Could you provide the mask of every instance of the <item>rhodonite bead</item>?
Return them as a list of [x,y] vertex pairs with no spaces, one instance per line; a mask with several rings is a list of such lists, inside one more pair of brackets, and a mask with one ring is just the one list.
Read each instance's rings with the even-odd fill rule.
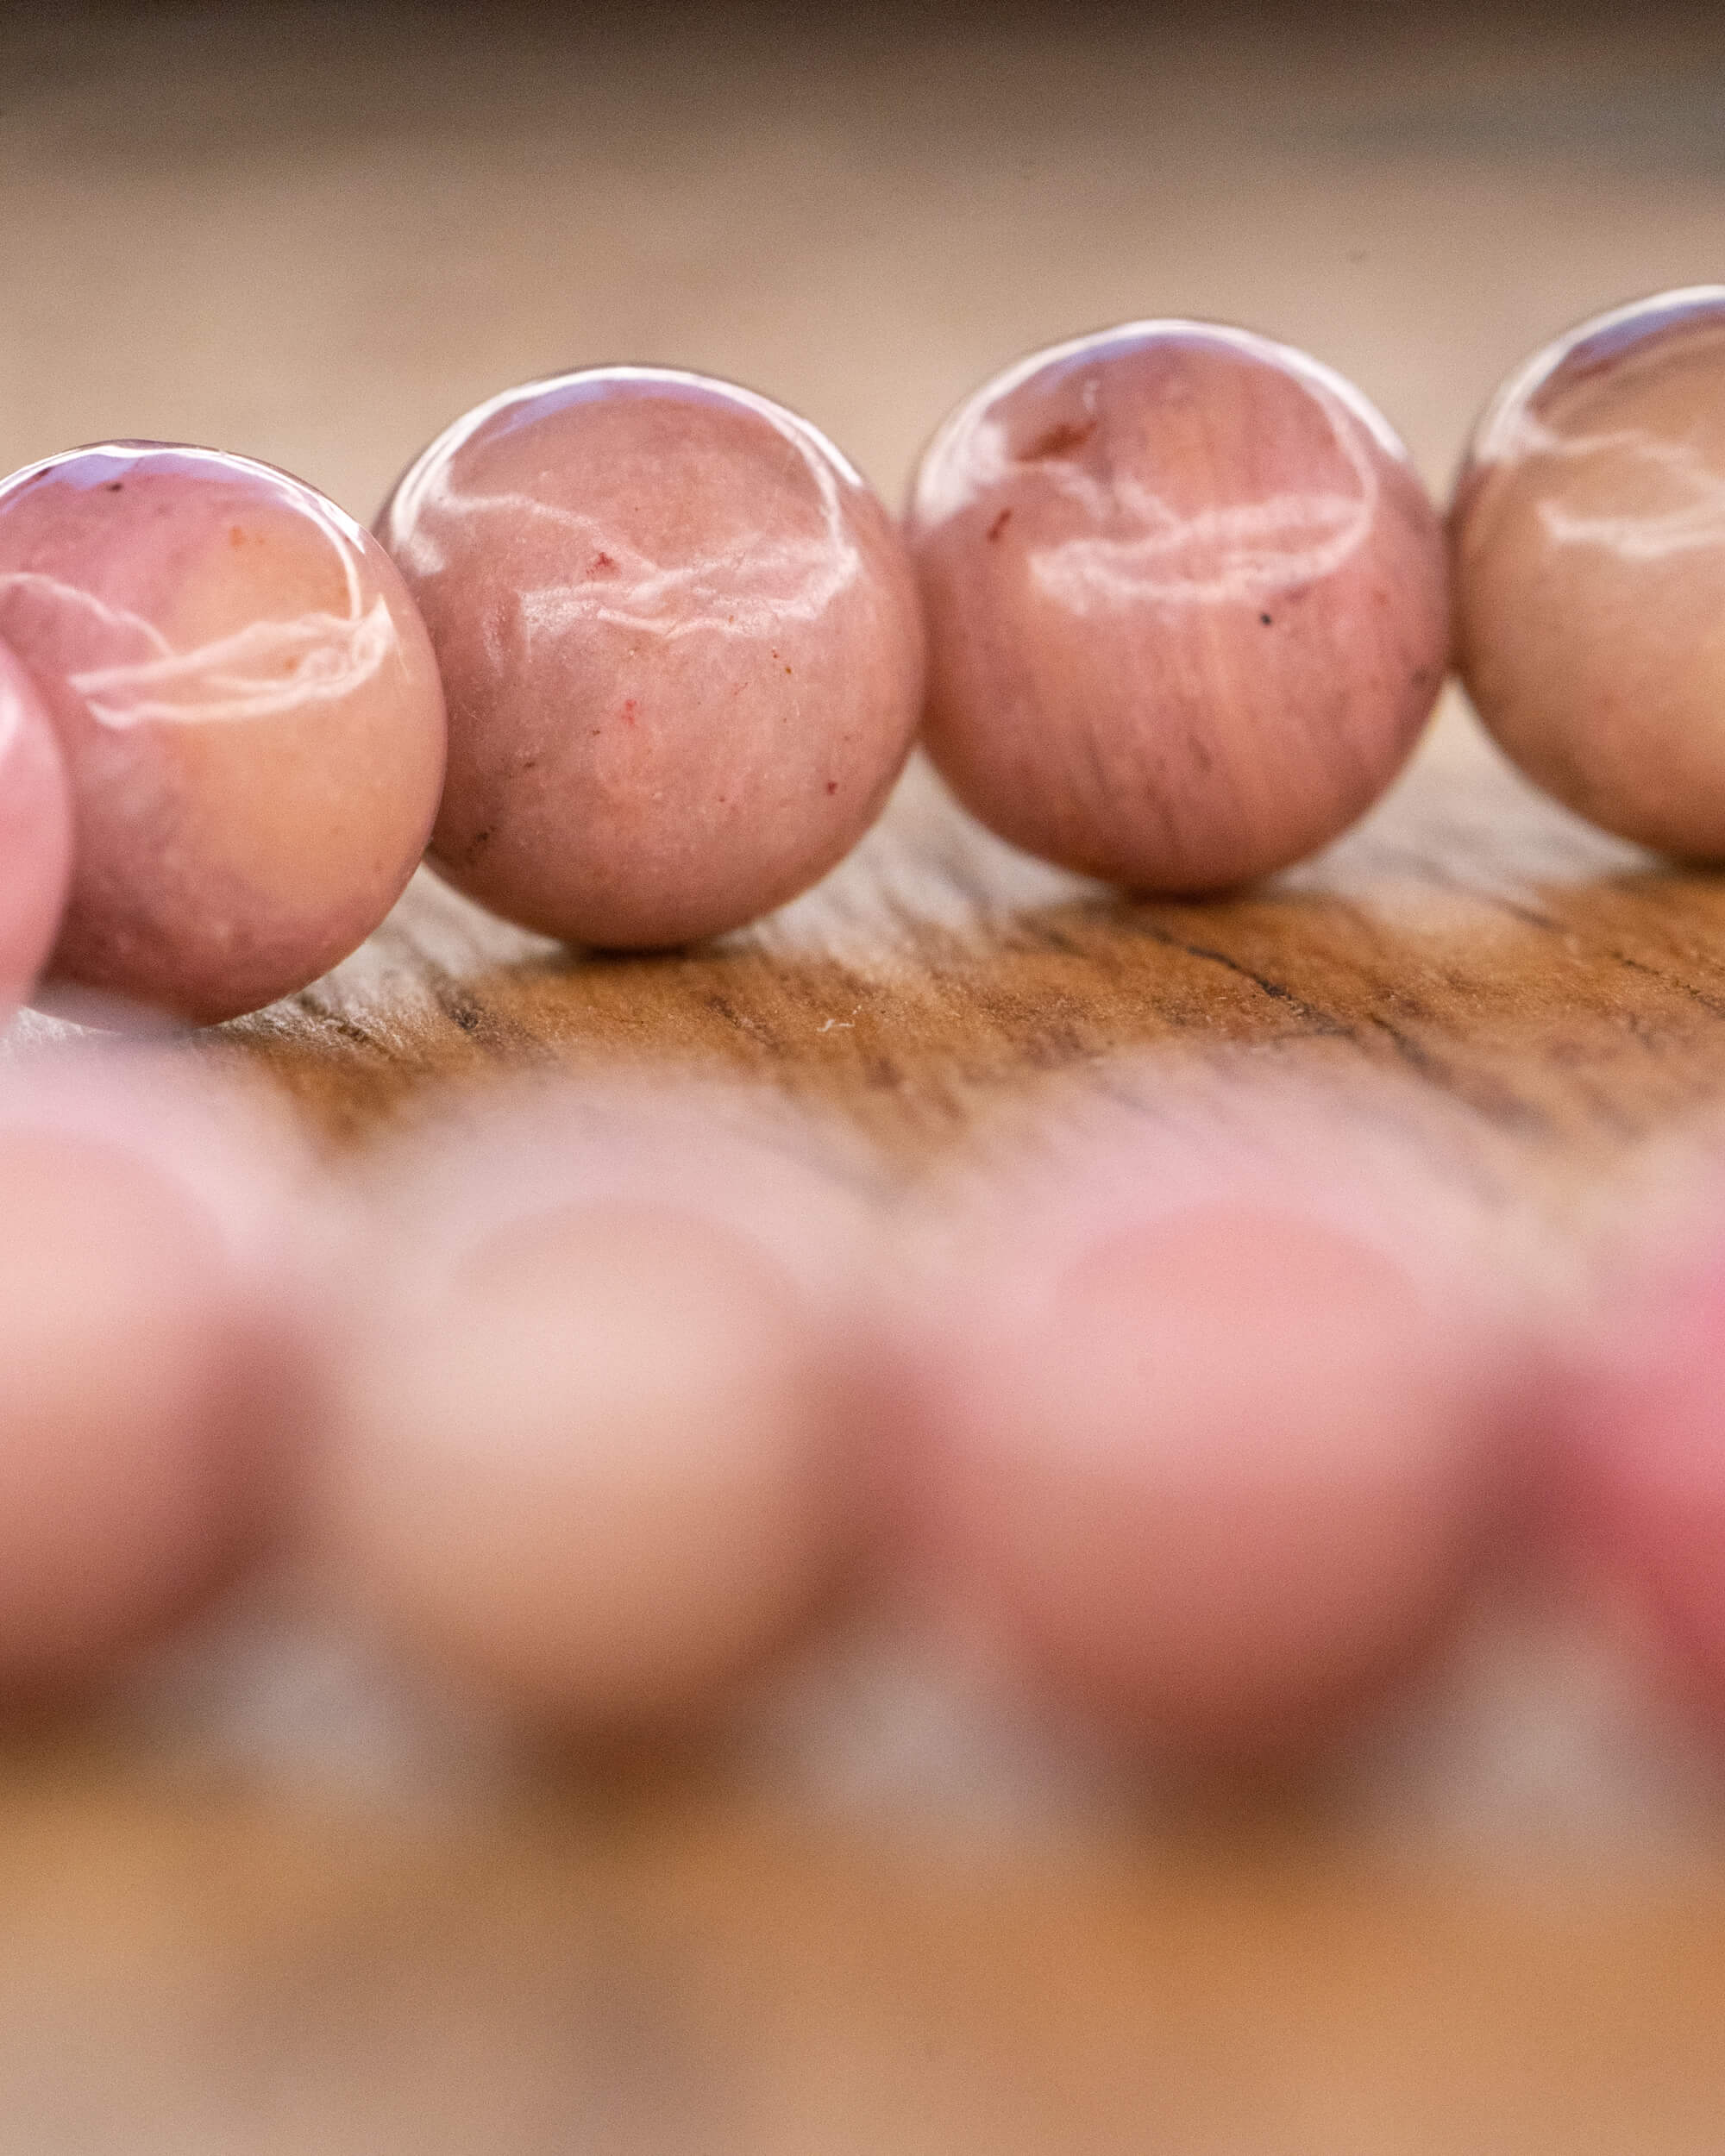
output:
[[333,1425],[309,1515],[336,1596],[404,1646],[430,1654],[457,1683],[576,1734],[698,1719],[803,1626],[854,1555],[872,1486],[851,1363],[848,1208],[831,1186],[778,1149],[741,1142],[717,1108],[587,1104],[552,1095],[532,1108],[463,1124],[396,1162],[383,1244],[362,1241],[351,1301],[360,1320],[330,1357]]
[[1598,824],[1651,846],[1705,859],[1725,853],[1725,286],[1660,294],[1589,321],[1540,352],[1508,379],[1480,421],[1458,484],[1451,515],[1458,667],[1477,711],[1507,753],[1539,784]]
[[269,1533],[292,1477],[290,1437],[304,1421],[300,1388],[309,1307],[285,1221],[299,1163],[279,1126],[183,1068],[60,1056],[8,1071],[0,1083],[0,1696],[84,1685],[163,1628]]
[[1436,697],[1446,663],[1447,608],[1441,529],[1427,494],[1388,423],[1352,385],[1307,356],[1244,331],[1188,321],[1129,324],[1032,355],[982,387],[946,421],[921,461],[908,517],[931,641],[926,744],[959,798],[1003,837],[1062,864],[1143,891],[1201,892],[1236,884],[1295,860],[1337,834],[1378,795],[1402,762]]
[[917,722],[922,681],[922,637],[912,577],[899,534],[871,490],[813,427],[761,396],[691,373],[609,367],[528,385],[482,404],[432,442],[398,484],[377,525],[425,614],[449,697],[451,761],[431,857],[446,878],[499,913],[549,935],[599,946],[670,946],[738,925],[796,894],[839,860],[877,814],[906,756]]
[[0,1025],[27,994],[55,937],[67,887],[71,855],[70,800],[64,768],[54,736],[33,685],[15,657],[0,646]]
[[1725,1417],[1717,1376],[1725,1344],[1725,1247],[1710,1225],[1703,1232],[1638,1232],[1635,1252],[1620,1256],[1560,1359],[1547,1407],[1558,1440],[1557,1519],[1564,1524],[1581,1599],[1644,1672],[1699,1712],[1716,1736],[1725,1733]]
[[0,630],[30,673],[58,733],[72,787],[76,856],[70,899],[48,975],[56,999],[72,1010],[140,1004],[200,1023],[230,1018],[302,987],[352,950],[386,912],[421,857],[442,781],[445,727],[434,658],[411,601],[385,552],[357,524],[309,486],[251,460],[203,448],[119,442],[66,453],[17,473],[0,488]]
[[1254,1768],[1301,1758],[1376,1705],[1443,1640],[1502,1517],[1514,1476],[1495,1320],[1449,1290],[1446,1271],[1403,1259],[1376,1210],[1295,1175],[1117,1135],[1105,1147],[1017,1173],[941,1225],[939,1270],[917,1278],[902,1338],[907,1386],[899,1532],[932,1597],[1047,1697],[1170,1763]]

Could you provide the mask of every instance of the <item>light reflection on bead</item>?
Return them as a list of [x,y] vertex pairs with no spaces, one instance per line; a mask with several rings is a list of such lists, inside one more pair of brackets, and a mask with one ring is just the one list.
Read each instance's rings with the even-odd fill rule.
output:
[[31,680],[11,654],[0,646],[0,1025],[28,994],[56,936],[69,880],[71,856],[71,807],[66,775],[55,737]]

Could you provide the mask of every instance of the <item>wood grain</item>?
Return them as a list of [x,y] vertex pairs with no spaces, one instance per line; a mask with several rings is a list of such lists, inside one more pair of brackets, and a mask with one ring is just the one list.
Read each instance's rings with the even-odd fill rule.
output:
[[[183,1646],[104,1716],[0,1746],[0,2151],[260,2152],[1091,2152],[1714,2156],[1725,2110],[1719,1777],[1569,1645],[1493,1633],[1393,1739],[1362,1749],[1319,1819],[1181,1832],[1043,1735],[1018,1748],[899,1670],[879,1698],[843,1665],[800,1673],[752,1757],[618,1789],[513,1769],[494,1739],[331,1676],[318,1650],[242,1613]],[[284,463],[366,515],[423,440],[480,395],[574,360],[645,359],[726,373],[811,413],[894,495],[941,411],[1016,351],[1146,312],[1217,316],[1306,345],[1363,383],[1440,487],[1498,374],[1565,323],[1632,293],[1712,274],[1725,241],[1725,29],[1713,10],[1576,11],[862,9],[819,28],[776,11],[287,7],[16,12],[2,24],[0,456],[9,465],[110,432],[209,441]],[[1531,793],[1452,701],[1403,782],[1358,830],[1304,868],[1220,904],[1138,904],[1038,867],[981,834],[919,765],[853,860],[786,912],[715,947],[652,959],[592,958],[516,936],[423,878],[364,952],[292,1002],[185,1044],[285,1091],[336,1158],[448,1087],[467,1094],[530,1068],[693,1069],[746,1076],[845,1119],[909,1175],[1026,1100],[1294,1081],[1397,1126],[1446,1177],[1565,1210],[1720,1108],[1725,1064],[1725,883],[1607,841]],[[887,1792],[867,1820],[820,1801],[819,1761],[836,1750]]]
[[1017,856],[966,818],[924,766],[911,770],[881,825],[820,890],[768,922],[704,950],[644,957],[580,956],[507,931],[423,876],[368,951],[302,997],[200,1043],[202,1052],[257,1062],[335,1136],[359,1136],[424,1085],[478,1083],[536,1065],[597,1072],[631,1063],[753,1079],[846,1112],[892,1155],[912,1161],[962,1132],[982,1106],[1057,1076],[1111,1083],[1120,1058],[1237,1071],[1258,1065],[1332,1087],[1405,1081],[1474,1119],[1483,1148],[1521,1148],[1532,1172],[1595,1173],[1635,1144],[1716,1100],[1725,1015],[1725,884],[1711,873],[1679,871],[1592,830],[1531,793],[1452,703],[1396,792],[1349,837],[1305,868],[1224,902],[1137,902]]

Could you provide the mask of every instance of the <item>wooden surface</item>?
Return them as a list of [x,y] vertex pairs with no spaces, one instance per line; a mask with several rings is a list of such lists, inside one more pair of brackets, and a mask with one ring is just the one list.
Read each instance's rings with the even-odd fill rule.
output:
[[92,1802],[63,1794],[10,1812],[0,1882],[9,1952],[0,1989],[5,2147],[172,2156],[499,2150],[662,2156],[1004,2156],[1172,2149],[1209,2156],[1377,2156],[1383,2150],[1512,2150],[1571,2156],[1716,2149],[1725,2082],[1716,2033],[1725,1971],[1725,1880],[1567,1898],[1523,1889],[1442,1890],[1288,1853],[1167,1861],[1144,1855],[1039,1867],[921,1864],[846,1836],[787,1834],[746,1818],[640,1818],[607,1828],[544,1814],[475,1836],[367,1831],[199,1806]]
[[[1725,1839],[1719,1772],[1535,1609],[1485,1614],[1430,1695],[1365,1741],[1302,1819],[1184,1824],[1098,1763],[943,1690],[903,1641],[860,1641],[791,1674],[730,1752],[625,1786],[527,1762],[261,1596],[174,1650],[101,1714],[0,1752],[0,2152],[1709,2152],[1725,2144]],[[1070,10],[856,15],[818,35],[768,14],[282,9],[16,11],[0,27],[0,461],[110,433],[202,439],[279,461],[366,515],[424,437],[479,395],[562,363],[622,357],[712,367],[806,410],[895,494],[924,436],[953,398],[1017,351],[1145,312],[1218,315],[1304,343],[1363,382],[1442,486],[1476,407],[1509,363],[1572,318],[1638,291],[1716,275],[1725,241],[1725,31],[1707,14],[1430,16]],[[1716,1114],[1725,1090],[1725,885],[1616,846],[1532,795],[1452,704],[1393,797],[1325,858],[1226,905],[1130,904],[1021,860],[977,832],[914,768],[881,827],[821,891],[722,947],[653,960],[580,958],[511,934],[423,879],[366,952],[293,1002],[187,1045],[285,1087],[339,1156],[436,1085],[487,1083],[530,1065],[689,1067],[750,1075],[847,1116],[906,1175],[1042,1087],[1137,1091],[1293,1076],[1397,1127],[1445,1176],[1561,1227],[1600,1188]]]
[[1057,1076],[1113,1085],[1122,1061],[1178,1073],[1259,1071],[1331,1088],[1409,1087],[1440,1101],[1484,1152],[1519,1151],[1529,1176],[1593,1173],[1717,1100],[1725,1012],[1725,886],[1711,873],[1678,873],[1567,818],[1504,767],[1456,698],[1447,705],[1412,770],[1369,820],[1318,861],[1247,895],[1214,903],[1133,901],[1017,856],[963,816],[926,766],[913,766],[881,824],[825,886],[771,920],[708,950],[644,957],[576,956],[499,925],[423,874],[369,950],[295,1001],[229,1028],[207,1051],[257,1060],[336,1138],[360,1137],[428,1081],[474,1084],[530,1066],[602,1072],[631,1062],[752,1079],[847,1112],[891,1155],[913,1162],[964,1131],[980,1109]]

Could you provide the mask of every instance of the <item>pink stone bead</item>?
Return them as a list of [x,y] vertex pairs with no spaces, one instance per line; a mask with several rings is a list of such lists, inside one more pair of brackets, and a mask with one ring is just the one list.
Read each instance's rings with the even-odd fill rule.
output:
[[424,1311],[416,1335],[381,1345],[347,1393],[350,1415],[331,1476],[324,1516],[349,1588],[402,1639],[430,1649],[456,1676],[545,1720],[580,1729],[686,1715],[793,1628],[819,1587],[834,1520],[819,1441],[827,1407],[785,1282],[745,1241],[674,1213],[604,1208],[561,1212],[475,1249],[466,1277]]
[[71,899],[49,978],[64,1007],[143,1005],[203,1024],[232,1017],[303,987],[355,947],[387,912],[421,857],[442,782],[445,728],[434,659],[411,601],[384,551],[352,520],[309,486],[260,463],[202,448],[120,442],[66,453],[16,473],[0,488],[0,628],[34,678],[59,735],[73,789],[76,855]]
[[1115,1190],[1067,1216],[1061,1206],[999,1206],[958,1242],[964,1261],[927,1303],[913,1367],[902,1532],[942,1601],[954,1604],[1052,1699],[1170,1759],[1250,1765],[1300,1757],[1375,1702],[1439,1639],[1500,1520],[1509,1476],[1494,1353],[1384,1249],[1272,1184],[1247,1176],[1159,1199],[1142,1148],[1115,1157]]
[[662,1102],[660,1113],[560,1112],[555,1098],[527,1113],[467,1123],[397,1163],[382,1257],[367,1242],[353,1300],[361,1319],[334,1360],[335,1424],[311,1512],[333,1592],[402,1645],[430,1653],[455,1680],[544,1723],[585,1733],[696,1719],[808,1619],[855,1549],[866,1493],[849,1382],[842,1202],[822,1178],[728,1136],[719,1116]]
[[580,372],[506,392],[473,411],[432,442],[397,486],[377,525],[424,611],[449,698],[451,763],[431,857],[448,880],[501,914],[544,933],[599,946],[670,946],[732,928],[790,899],[838,861],[877,815],[906,754],[919,714],[923,648],[913,584],[899,536],[874,493],[810,424],[762,397],[703,377],[658,369],[614,367]]
[[1709,860],[1725,856],[1725,285],[1660,294],[1585,323],[1535,355],[1507,380],[1478,424],[1451,510],[1458,668],[1479,715],[1509,755],[1541,787],[1605,828],[1649,845]]
[[1380,794],[1405,759],[1441,686],[1449,635],[1441,526],[1389,424],[1353,386],[1307,356],[1239,329],[1169,320],[1131,324],[1032,355],[982,387],[946,421],[923,457],[908,517],[931,640],[926,745],[961,799],[996,831],[1034,853],[1138,890],[1199,893],[1237,884],[1296,860],[1339,833]]
[[290,1476],[287,1433],[298,1416],[305,1314],[283,1225],[292,1171],[279,1131],[179,1069],[140,1069],[129,1062],[55,1057],[0,1082],[0,1694],[37,1693],[91,1681],[210,1589],[269,1524]]
[[11,653],[0,646],[0,1025],[28,993],[55,938],[66,893],[71,867],[71,805],[65,771],[54,735],[30,679]]
[[1725,1354],[1725,1256],[1715,1238],[1676,1257],[1659,1254],[1614,1281],[1571,1358],[1566,1382],[1553,1388],[1564,1507],[1581,1577],[1600,1612],[1655,1679],[1666,1683],[1725,1736],[1725,1407],[1722,1407],[1719,1374]]

